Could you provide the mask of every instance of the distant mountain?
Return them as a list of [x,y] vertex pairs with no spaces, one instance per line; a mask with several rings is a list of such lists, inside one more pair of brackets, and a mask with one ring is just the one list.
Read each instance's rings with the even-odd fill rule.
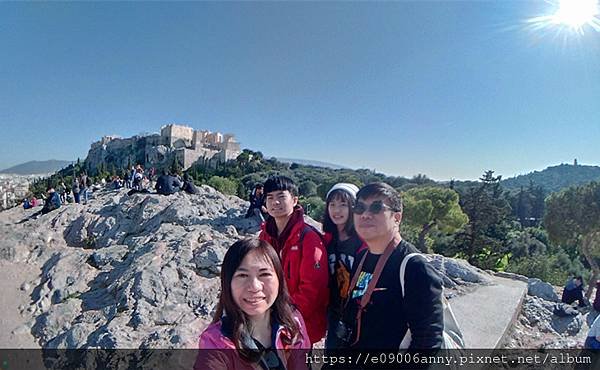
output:
[[541,185],[546,192],[556,192],[568,187],[575,185],[582,185],[594,181],[600,181],[600,166],[560,164],[561,165],[549,167],[541,171],[537,171],[507,179],[502,181],[502,185],[509,190],[518,190],[522,186],[525,188],[529,186],[530,180],[536,185]]
[[326,162],[310,160],[297,159],[283,158],[277,157],[276,159],[281,162],[288,163],[295,163],[303,165],[319,167],[323,167],[333,169],[349,169],[349,167],[344,166],[330,163]]
[[8,168],[0,171],[0,173],[13,174],[23,175],[38,174],[44,174],[53,173],[73,163],[73,161],[53,160],[48,160],[46,161],[31,161]]

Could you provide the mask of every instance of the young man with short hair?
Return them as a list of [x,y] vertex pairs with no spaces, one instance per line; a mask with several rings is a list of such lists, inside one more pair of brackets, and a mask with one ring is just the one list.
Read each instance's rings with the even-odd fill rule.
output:
[[567,283],[564,288],[563,293],[561,300],[564,303],[571,304],[578,300],[579,307],[584,307],[586,304],[583,293],[584,286],[583,285],[583,280],[582,276],[578,276],[571,278]]
[[[400,225],[402,218],[402,201],[398,192],[387,183],[373,183],[363,187],[357,194],[357,199],[353,212],[354,222],[357,233],[368,246],[367,250],[358,255],[353,267],[349,298],[340,326],[335,333],[353,349],[397,350],[410,327],[411,339],[409,349],[439,349],[443,343],[443,325],[442,282],[439,275],[423,256],[415,256],[408,261],[404,276],[405,293],[403,297],[400,281],[400,265],[407,254],[420,252],[413,245],[402,239],[400,232]],[[370,290],[370,300],[365,293]]]
[[296,186],[290,178],[283,176],[277,176],[268,179],[264,185],[264,192],[266,196],[266,207],[270,217],[262,224],[259,238],[268,242],[274,247],[281,259],[286,285],[293,302],[301,313],[306,324],[308,334],[312,344],[316,343],[325,335],[326,325],[326,311],[329,299],[327,253],[320,237],[315,230],[304,222],[304,210],[298,203],[298,191]]

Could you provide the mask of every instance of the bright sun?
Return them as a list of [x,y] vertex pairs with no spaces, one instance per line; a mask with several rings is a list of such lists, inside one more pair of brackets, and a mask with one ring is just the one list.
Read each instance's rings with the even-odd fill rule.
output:
[[[557,33],[566,36],[569,34],[576,34],[583,35],[586,29],[590,28],[596,32],[600,32],[600,9],[599,0],[545,0],[553,6],[550,14],[542,15],[527,19],[528,27],[534,30],[539,31],[543,30],[548,31],[554,29]],[[573,31],[564,34],[563,31]]]
[[593,23],[597,21],[596,17],[599,13],[598,4],[598,0],[560,0],[558,11],[553,16],[554,23],[565,25],[575,29],[581,29],[584,25]]

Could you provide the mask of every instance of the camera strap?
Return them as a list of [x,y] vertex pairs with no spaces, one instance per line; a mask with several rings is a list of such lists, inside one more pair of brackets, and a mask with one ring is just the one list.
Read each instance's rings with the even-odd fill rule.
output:
[[[387,261],[398,243],[394,237],[389,243],[381,256],[378,260],[374,270],[372,279],[369,282],[365,294],[361,297],[359,309],[358,309],[356,318],[357,324],[357,329],[356,338],[352,345],[355,345],[358,341],[360,337],[362,313],[369,302],[372,294],[376,286],[382,271]],[[362,271],[363,265],[369,252],[366,252],[363,256],[352,279],[348,292],[348,299],[346,302],[346,306],[350,300],[352,292],[356,286],[359,276]]]

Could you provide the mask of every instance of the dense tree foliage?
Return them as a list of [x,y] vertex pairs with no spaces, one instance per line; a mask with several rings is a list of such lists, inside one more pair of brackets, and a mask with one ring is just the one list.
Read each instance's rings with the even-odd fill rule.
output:
[[459,232],[454,240],[454,249],[458,255],[462,256],[472,264],[488,269],[498,268],[505,259],[507,251],[507,235],[510,228],[510,216],[511,208],[500,185],[501,176],[493,177],[493,171],[486,171],[480,180],[480,185],[468,189],[461,196],[461,207],[469,220],[466,226]]
[[537,171],[524,175],[517,176],[513,178],[502,181],[502,186],[509,190],[517,190],[522,187],[526,187],[532,182],[536,184],[542,184],[547,191],[552,192],[556,192],[569,187],[577,185],[583,185],[593,181],[600,181],[600,167],[596,166],[561,164],[561,165],[549,167],[541,171]]
[[571,187],[558,193],[551,194],[547,199],[546,212],[544,219],[544,225],[552,241],[558,244],[574,244],[578,246],[582,254],[592,270],[592,273],[588,290],[588,298],[596,279],[600,274],[598,259],[600,255],[600,182],[592,182],[588,185]]
[[416,245],[421,251],[427,252],[426,239],[427,235],[436,229],[439,231],[449,234],[456,232],[467,223],[468,218],[462,211],[459,204],[459,196],[454,190],[444,188],[427,186],[413,188],[407,191],[404,196],[405,210],[403,216],[405,224],[414,226],[419,230]]

